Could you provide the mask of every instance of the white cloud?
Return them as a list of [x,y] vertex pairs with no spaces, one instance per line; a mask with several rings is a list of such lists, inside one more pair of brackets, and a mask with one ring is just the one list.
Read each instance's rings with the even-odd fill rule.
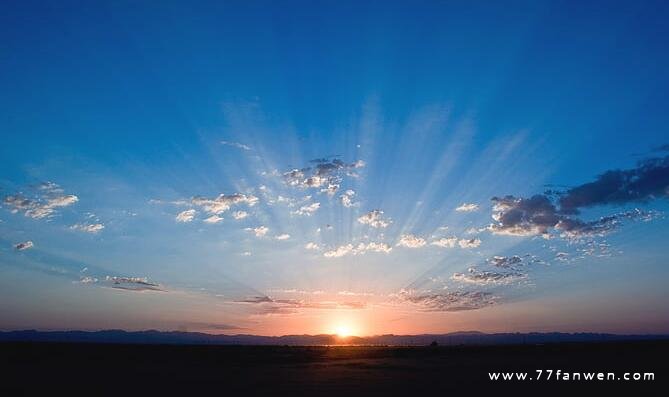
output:
[[186,210],[179,213],[174,219],[178,222],[184,223],[191,222],[194,218],[197,212],[196,210],[192,209],[188,210]]
[[310,188],[321,188],[321,193],[326,193],[331,196],[335,194],[339,188],[344,176],[348,176],[353,177],[358,176],[352,170],[358,168],[364,167],[365,163],[359,160],[353,163],[346,163],[336,158],[332,159],[326,158],[312,160],[311,163],[316,165],[298,169],[293,169],[282,174],[285,183],[289,186],[301,188],[305,189]]
[[232,213],[233,218],[236,220],[240,220],[245,218],[248,216],[248,212],[239,210],[241,211],[236,211]]
[[211,224],[215,224],[220,222],[225,219],[217,215],[211,215],[211,216],[203,220],[203,222]]
[[14,245],[14,249],[21,251],[29,249],[34,247],[34,245],[32,241],[24,241],[26,242],[21,242]]
[[309,242],[305,245],[305,249],[310,250],[319,250],[320,248],[321,247],[317,244],[313,242]]
[[269,229],[268,227],[262,225],[254,228],[247,228],[244,230],[254,233],[256,237],[263,237],[268,233]]
[[251,147],[247,145],[241,143],[229,141],[222,140],[224,141],[221,141],[221,144],[228,146],[235,147],[243,150],[250,151],[251,149]]
[[440,238],[431,242],[431,245],[440,246],[438,247],[447,248],[454,248],[458,243],[458,238],[456,237],[443,237],[445,238]]
[[23,212],[25,216],[35,219],[40,219],[49,217],[55,213],[57,209],[69,206],[79,201],[78,197],[74,195],[63,195],[63,190],[56,184],[52,182],[46,182],[38,185],[38,195],[35,199],[27,198],[20,194],[6,196],[3,200],[3,204],[9,208],[12,213]]
[[478,210],[479,209],[479,205],[478,204],[470,203],[464,203],[455,209],[455,211],[462,212],[473,212]]
[[318,202],[314,202],[314,203],[300,207],[298,210],[292,212],[292,214],[299,215],[303,215],[310,216],[317,211],[320,207],[320,203]]
[[388,253],[392,251],[392,247],[385,243],[375,242],[371,242],[366,244],[361,242],[356,245],[350,244],[343,245],[331,250],[324,252],[324,256],[327,258],[334,258],[341,257],[347,255],[362,255],[368,252]]
[[418,248],[422,247],[426,245],[426,240],[420,237],[413,235],[409,234],[405,234],[400,237],[400,241],[396,245],[409,248]]
[[86,224],[81,223],[70,226],[70,229],[73,230],[80,231],[88,233],[96,234],[104,229],[106,227],[102,224],[100,223],[90,224]]
[[212,214],[219,214],[228,210],[234,205],[245,204],[249,206],[253,206],[258,203],[258,198],[252,195],[247,195],[239,193],[229,195],[221,194],[214,199],[202,197],[195,197],[191,199],[191,204],[202,208],[206,212]]
[[333,250],[326,251],[323,255],[327,258],[335,258],[344,256],[349,254],[353,252],[354,248],[352,244],[346,244],[348,245],[343,245],[338,247]]
[[383,211],[377,209],[369,212],[363,215],[358,218],[358,222],[368,225],[375,228],[384,228],[388,226],[392,223],[392,219],[387,219],[383,217]]
[[253,254],[249,251],[245,251],[240,254],[243,256],[250,256]]
[[340,200],[343,206],[347,208],[358,206],[359,206],[359,203],[355,203],[352,201],[354,196],[356,195],[355,191],[348,189],[350,190],[346,190],[340,197]]
[[291,237],[289,236],[291,235],[283,233],[285,234],[276,235],[275,238],[277,240],[287,240]]

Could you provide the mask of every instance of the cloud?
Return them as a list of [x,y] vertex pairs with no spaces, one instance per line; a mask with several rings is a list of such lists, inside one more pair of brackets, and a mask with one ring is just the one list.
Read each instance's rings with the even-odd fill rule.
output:
[[354,203],[352,198],[356,195],[355,191],[349,189],[344,192],[344,194],[340,195],[340,201],[344,207],[348,208],[353,207],[359,206],[359,203]]
[[236,211],[232,213],[233,218],[236,220],[240,220],[245,218],[248,216],[248,212],[239,210],[241,211]]
[[239,193],[229,195],[221,194],[215,198],[207,198],[198,196],[191,198],[191,204],[202,208],[206,212],[210,214],[215,214],[217,215],[229,210],[234,205],[245,204],[249,206],[253,206],[258,203],[258,198],[252,195],[248,195]]
[[79,223],[71,226],[70,227],[71,230],[73,230],[94,234],[96,234],[103,230],[105,227],[104,225],[100,223],[90,224]]
[[568,239],[577,239],[587,237],[603,236],[615,230],[625,220],[639,220],[648,221],[659,215],[655,212],[636,209],[602,217],[593,221],[585,221],[562,214],[546,195],[536,195],[528,199],[506,196],[502,198],[493,197],[493,219],[497,222],[490,225],[488,229],[495,234],[518,236],[526,236],[541,235],[545,238],[550,238],[552,233]]
[[458,237],[443,237],[445,238],[440,238],[433,241],[429,244],[444,248],[453,248],[457,245],[458,241]]
[[194,218],[197,212],[196,210],[192,209],[188,210],[186,210],[179,213],[175,218],[176,222],[186,223],[191,222]]
[[377,242],[371,242],[366,244],[361,242],[356,245],[350,244],[342,245],[332,250],[324,252],[324,257],[329,258],[335,258],[342,257],[348,255],[362,255],[368,252],[387,253],[391,252],[392,248],[389,244]]
[[454,273],[451,278],[453,280],[459,282],[481,285],[498,284],[509,284],[526,278],[527,274],[519,272],[503,272],[481,271],[473,267],[469,268],[467,273]]
[[254,233],[256,237],[263,237],[268,233],[269,229],[268,227],[262,225],[254,228],[247,228],[244,230]]
[[325,193],[329,196],[331,197],[335,195],[338,190],[340,186],[340,184],[336,183],[329,183],[328,186],[320,190],[321,193]]
[[32,241],[24,241],[26,242],[21,242],[16,244],[13,246],[15,250],[20,251],[26,250],[30,249],[34,247],[34,245]]
[[326,251],[323,255],[327,258],[336,258],[344,256],[350,254],[354,252],[354,246],[351,244],[347,244],[338,247],[332,250]]
[[282,234],[275,236],[275,239],[278,240],[287,240],[291,237],[290,236],[289,234]]
[[314,203],[300,207],[299,209],[292,212],[292,214],[297,215],[306,216],[310,216],[317,211],[320,207],[320,203],[318,202],[314,202]]
[[50,217],[56,213],[57,209],[67,207],[74,204],[80,199],[75,195],[67,194],[63,194],[63,188],[52,182],[45,182],[37,186],[37,192],[35,198],[28,198],[20,194],[6,196],[3,200],[3,205],[9,208],[12,213],[23,212],[25,216],[35,219],[41,219]]
[[459,239],[458,244],[461,248],[466,249],[475,248],[480,246],[481,242],[481,240],[477,238],[472,238],[474,239]]
[[461,212],[474,212],[478,210],[479,209],[479,205],[478,204],[470,203],[464,203],[454,209],[456,210],[454,211]]
[[248,151],[252,150],[250,146],[241,143],[229,141],[222,140],[224,141],[221,141],[221,144],[241,149],[247,151]]
[[648,159],[638,163],[636,168],[625,170],[610,170],[600,175],[592,182],[569,189],[559,197],[560,212],[566,214],[578,214],[581,209],[596,206],[614,204],[619,205],[634,202],[645,202],[656,199],[669,197],[669,155],[661,158]]
[[405,247],[410,248],[418,248],[422,247],[426,245],[426,240],[420,237],[413,235],[409,234],[405,234],[400,237],[399,243],[398,241],[397,246]]
[[164,291],[159,284],[149,282],[147,278],[133,277],[129,277],[105,276],[105,282],[112,285],[110,286],[113,288],[132,291]]
[[[636,168],[625,170],[609,170],[598,176],[594,181],[571,188],[565,192],[553,191],[524,198],[511,196],[493,197],[493,219],[497,222],[489,226],[489,230],[496,234],[519,236],[541,235],[548,239],[553,233],[569,239],[577,239],[585,237],[602,236],[614,231],[624,220],[649,220],[655,217],[657,213],[641,211],[637,209],[618,213],[591,221],[585,221],[575,217],[582,209],[605,205],[621,205],[635,202],[642,203],[661,198],[669,198],[669,156],[648,159],[638,163]],[[550,198],[556,196],[555,202]]]
[[316,243],[312,242],[308,242],[305,246],[305,249],[310,250],[319,250],[320,248],[320,246]]
[[380,210],[376,209],[363,215],[358,218],[358,222],[364,224],[368,225],[375,228],[384,228],[388,226],[392,223],[392,219],[385,219],[383,216],[384,212]]
[[318,159],[310,161],[316,165],[298,169],[294,169],[283,173],[282,176],[287,185],[304,189],[311,188],[322,188],[321,191],[330,195],[334,195],[339,188],[344,176],[357,176],[352,171],[355,169],[364,167],[365,163],[361,160],[351,163],[346,163],[336,158],[332,159]]
[[[266,296],[252,296],[233,302],[236,303],[247,304],[257,306],[261,314],[289,314],[294,313],[298,310],[303,309],[353,309],[351,310],[364,309],[367,303],[354,301],[317,301],[298,299],[277,299]],[[301,293],[301,291],[293,290],[278,291],[284,293]],[[315,292],[310,294],[317,295]]]
[[512,268],[517,265],[522,264],[523,260],[520,256],[516,255],[512,256],[494,256],[486,261],[491,265],[495,267],[502,268]]
[[215,224],[220,222],[225,219],[217,215],[211,215],[211,216],[203,220],[203,222],[211,224]]
[[431,292],[420,292],[412,290],[403,290],[394,295],[403,301],[418,305],[427,311],[447,311],[445,312],[458,311],[475,310],[490,306],[497,303],[497,298],[490,293],[479,291],[447,291],[435,293]]

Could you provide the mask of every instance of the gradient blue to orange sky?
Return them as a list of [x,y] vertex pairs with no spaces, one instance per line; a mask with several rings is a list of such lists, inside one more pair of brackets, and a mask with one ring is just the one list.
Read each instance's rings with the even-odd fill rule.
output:
[[669,111],[668,3],[663,1],[355,2],[125,2],[23,1],[4,3],[0,25],[0,329],[150,329],[274,335],[311,333],[406,334],[460,331],[595,331],[625,333],[668,333],[669,231]]

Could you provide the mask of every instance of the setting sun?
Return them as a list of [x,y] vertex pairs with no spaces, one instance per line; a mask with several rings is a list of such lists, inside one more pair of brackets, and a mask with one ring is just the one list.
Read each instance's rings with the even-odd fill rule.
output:
[[339,325],[335,330],[336,335],[343,338],[352,335],[351,328],[347,326],[343,325]]

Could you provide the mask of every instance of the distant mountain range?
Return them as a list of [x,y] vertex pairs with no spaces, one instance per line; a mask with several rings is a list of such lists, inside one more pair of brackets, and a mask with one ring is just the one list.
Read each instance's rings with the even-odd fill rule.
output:
[[361,345],[424,346],[435,342],[439,345],[489,345],[536,344],[567,342],[599,342],[645,340],[669,340],[669,335],[626,335],[591,333],[497,333],[489,334],[478,332],[459,332],[443,334],[397,335],[382,335],[363,337],[352,336],[344,338],[333,335],[292,335],[278,336],[236,335],[219,335],[191,332],[163,332],[154,330],[131,332],[121,330],[85,331],[45,331],[24,330],[16,331],[0,332],[0,342],[21,341],[46,342],[109,343],[134,344],[177,344],[210,345],[334,345],[342,344]]

